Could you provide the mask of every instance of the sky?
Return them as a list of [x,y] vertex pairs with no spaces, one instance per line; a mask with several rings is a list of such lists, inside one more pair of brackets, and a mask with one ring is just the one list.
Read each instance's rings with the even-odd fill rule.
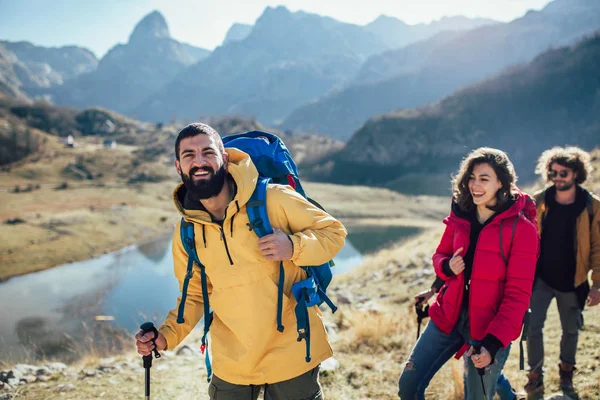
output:
[[267,6],[285,5],[291,11],[303,11],[331,17],[341,21],[364,25],[382,15],[393,16],[410,24],[427,23],[445,16],[463,15],[469,17],[484,17],[507,22],[523,15],[530,9],[538,10],[549,4],[548,0],[333,0],[133,0],[0,0],[0,40],[18,41],[25,40],[37,45],[48,46],[76,45],[88,48],[100,58],[111,48],[119,43],[126,43],[135,25],[146,15],[154,10],[158,10],[165,16],[171,35],[174,39],[211,50],[221,44],[228,30],[234,22],[253,24]]

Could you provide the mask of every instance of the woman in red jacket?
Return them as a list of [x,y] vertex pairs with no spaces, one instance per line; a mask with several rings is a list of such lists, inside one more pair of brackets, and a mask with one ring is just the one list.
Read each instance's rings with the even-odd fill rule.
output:
[[520,335],[524,315],[529,305],[539,246],[539,239],[535,223],[536,213],[535,204],[531,198],[517,189],[514,168],[505,152],[490,148],[480,148],[471,152],[463,161],[453,182],[454,194],[450,215],[444,219],[446,229],[433,257],[433,264],[436,274],[445,282],[429,311],[430,321],[412,351],[399,381],[399,395],[401,399],[424,399],[425,389],[434,375],[455,353],[459,358],[466,350],[469,357],[466,399],[492,399],[495,392],[495,384],[508,355],[508,345]]

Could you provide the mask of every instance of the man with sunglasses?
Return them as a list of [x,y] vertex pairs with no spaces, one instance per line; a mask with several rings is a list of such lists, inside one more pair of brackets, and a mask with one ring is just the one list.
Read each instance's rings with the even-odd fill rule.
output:
[[[543,328],[548,308],[552,299],[556,297],[562,330],[559,371],[561,389],[567,393],[574,393],[573,376],[579,329],[583,326],[582,311],[585,305],[594,306],[600,303],[600,199],[582,187],[592,169],[588,153],[576,147],[555,147],[542,153],[535,172],[546,178],[549,186],[536,194],[538,229],[541,235],[540,252],[531,302],[531,314],[527,340],[528,362],[530,370],[525,388],[529,399],[544,396],[543,363],[544,359]],[[591,288],[588,277],[590,270],[592,283]]]

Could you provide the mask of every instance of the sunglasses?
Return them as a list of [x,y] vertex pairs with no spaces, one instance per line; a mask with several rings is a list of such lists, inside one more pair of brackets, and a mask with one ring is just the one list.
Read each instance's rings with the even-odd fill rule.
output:
[[570,171],[566,170],[559,170],[561,171],[553,170],[549,170],[547,175],[549,179],[553,179],[560,175],[561,178],[565,178],[569,176]]

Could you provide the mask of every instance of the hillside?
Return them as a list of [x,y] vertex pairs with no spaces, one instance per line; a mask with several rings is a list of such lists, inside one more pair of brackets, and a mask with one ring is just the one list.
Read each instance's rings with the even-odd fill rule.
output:
[[[352,82],[298,108],[289,114],[281,124],[284,129],[316,132],[344,140],[350,137],[367,119],[379,114],[403,108],[419,107],[436,101],[463,87],[498,73],[504,68],[512,65],[529,62],[540,53],[552,47],[569,45],[600,28],[600,2],[593,0],[555,0],[540,11],[530,11],[524,16],[509,23],[479,27],[449,40],[435,40],[418,54],[417,59],[406,58],[406,51],[400,50],[386,53],[367,63],[371,71],[382,71],[378,81],[366,83],[362,80]],[[424,60],[420,59],[423,55],[428,57]]]
[[459,161],[471,149],[484,145],[500,148],[508,152],[523,183],[532,180],[535,161],[543,150],[554,145],[574,144],[589,149],[600,145],[600,102],[598,98],[600,87],[600,34],[574,45],[546,52],[527,65],[513,68],[495,77],[462,90],[436,104],[419,109],[398,111],[373,118],[354,134],[343,150],[315,168],[313,179],[324,177],[329,181],[347,184],[368,184],[386,186],[405,192],[448,193],[450,176],[458,167]]

